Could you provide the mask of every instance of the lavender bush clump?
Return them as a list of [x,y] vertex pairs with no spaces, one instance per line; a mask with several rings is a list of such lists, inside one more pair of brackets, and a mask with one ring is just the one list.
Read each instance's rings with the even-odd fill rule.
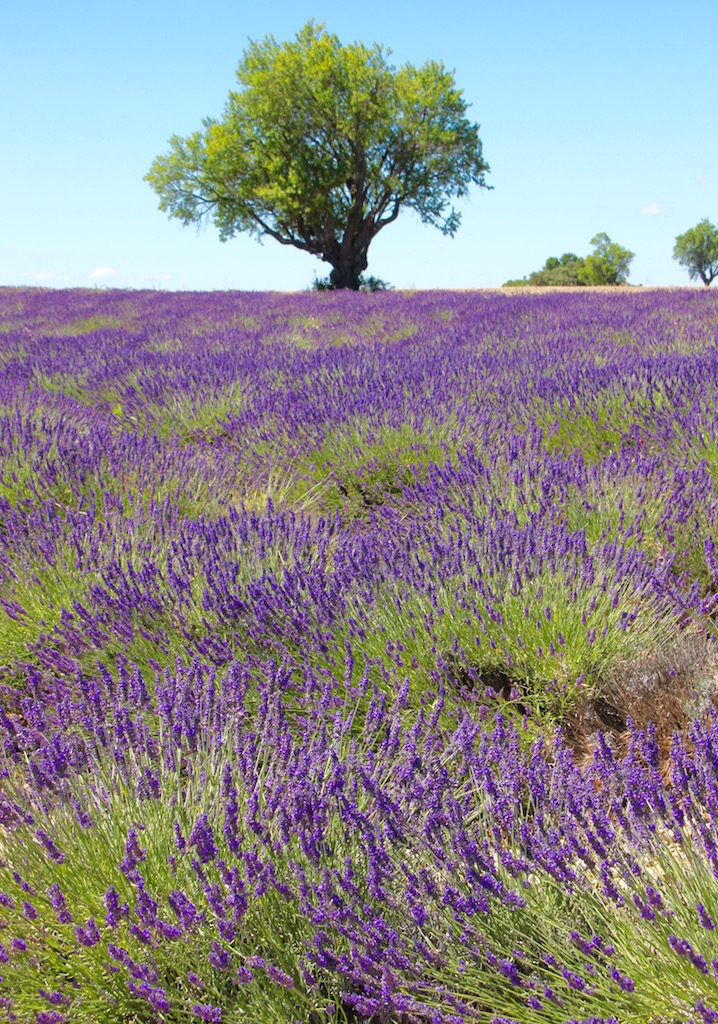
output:
[[503,296],[437,293],[279,296],[61,292],[0,289],[0,1019],[47,1021],[360,1021],[429,1024],[469,1021],[711,1021],[718,1015],[718,719],[714,714],[718,444],[718,303],[713,295],[686,291]]

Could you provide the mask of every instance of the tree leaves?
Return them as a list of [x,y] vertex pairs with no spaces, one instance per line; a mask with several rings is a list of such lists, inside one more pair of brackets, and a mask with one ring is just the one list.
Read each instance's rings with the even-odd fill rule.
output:
[[718,276],[718,228],[710,222],[708,218],[704,218],[695,227],[676,237],[673,253],[673,258],[688,270],[689,277],[692,281],[699,277],[705,286],[709,286],[714,278]]
[[221,120],[206,119],[203,130],[183,139],[173,135],[170,154],[156,158],[145,178],[160,198],[160,209],[186,224],[212,219],[224,241],[239,232],[269,236],[318,256],[335,267],[334,284],[357,287],[370,241],[406,207],[415,211],[422,220],[453,236],[461,219],[449,201],[467,194],[472,183],[487,188],[479,129],[466,118],[467,105],[452,75],[440,62],[430,61],[418,68],[408,64],[398,70],[388,63],[389,52],[379,45],[343,44],[310,20],[292,42],[278,44],[271,35],[248,46],[237,69],[238,91],[231,91]]

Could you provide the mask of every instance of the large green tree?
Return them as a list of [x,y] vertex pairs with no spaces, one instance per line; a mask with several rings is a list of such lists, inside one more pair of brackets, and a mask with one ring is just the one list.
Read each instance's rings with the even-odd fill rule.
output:
[[399,69],[388,63],[388,51],[379,45],[345,44],[310,21],[292,42],[278,44],[271,36],[249,45],[237,67],[238,91],[231,91],[222,118],[204,120],[202,129],[185,138],[172,136],[168,153],[155,159],[146,178],[160,198],[160,208],[186,225],[211,218],[225,241],[240,232],[269,237],[319,257],[331,265],[331,286],[358,289],[372,239],[405,208],[414,210],[422,220],[453,236],[461,220],[450,200],[467,195],[471,183],[487,188],[478,126],[466,118],[467,105],[450,72],[439,62],[430,61],[417,68],[408,63]]
[[630,264],[635,257],[635,253],[613,242],[605,232],[600,232],[592,238],[590,243],[593,247],[593,252],[585,258],[584,266],[579,273],[580,283],[588,285],[617,285],[625,283],[628,277]]
[[676,237],[673,253],[673,258],[687,269],[691,280],[699,278],[705,286],[709,286],[714,278],[718,277],[718,228],[710,222],[708,218],[704,218],[695,227]]

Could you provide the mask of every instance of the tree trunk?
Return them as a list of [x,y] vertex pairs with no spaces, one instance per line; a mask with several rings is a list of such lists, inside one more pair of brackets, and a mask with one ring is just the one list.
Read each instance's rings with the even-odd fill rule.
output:
[[332,269],[330,275],[332,289],[341,289],[348,288],[352,290],[359,290],[361,275],[368,265],[366,250],[351,254],[347,259],[338,259],[336,263],[332,261]]

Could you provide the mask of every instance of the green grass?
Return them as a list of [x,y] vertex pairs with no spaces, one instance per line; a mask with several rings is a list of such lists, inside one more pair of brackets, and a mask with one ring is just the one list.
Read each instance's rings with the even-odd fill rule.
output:
[[457,453],[459,442],[454,421],[450,418],[440,424],[427,421],[421,426],[407,422],[397,426],[355,422],[330,434],[319,447],[305,457],[296,476],[297,482],[286,498],[291,506],[304,512],[321,511],[340,512],[347,521],[365,518],[373,510],[402,495],[406,489],[426,478],[428,467],[445,465]]

